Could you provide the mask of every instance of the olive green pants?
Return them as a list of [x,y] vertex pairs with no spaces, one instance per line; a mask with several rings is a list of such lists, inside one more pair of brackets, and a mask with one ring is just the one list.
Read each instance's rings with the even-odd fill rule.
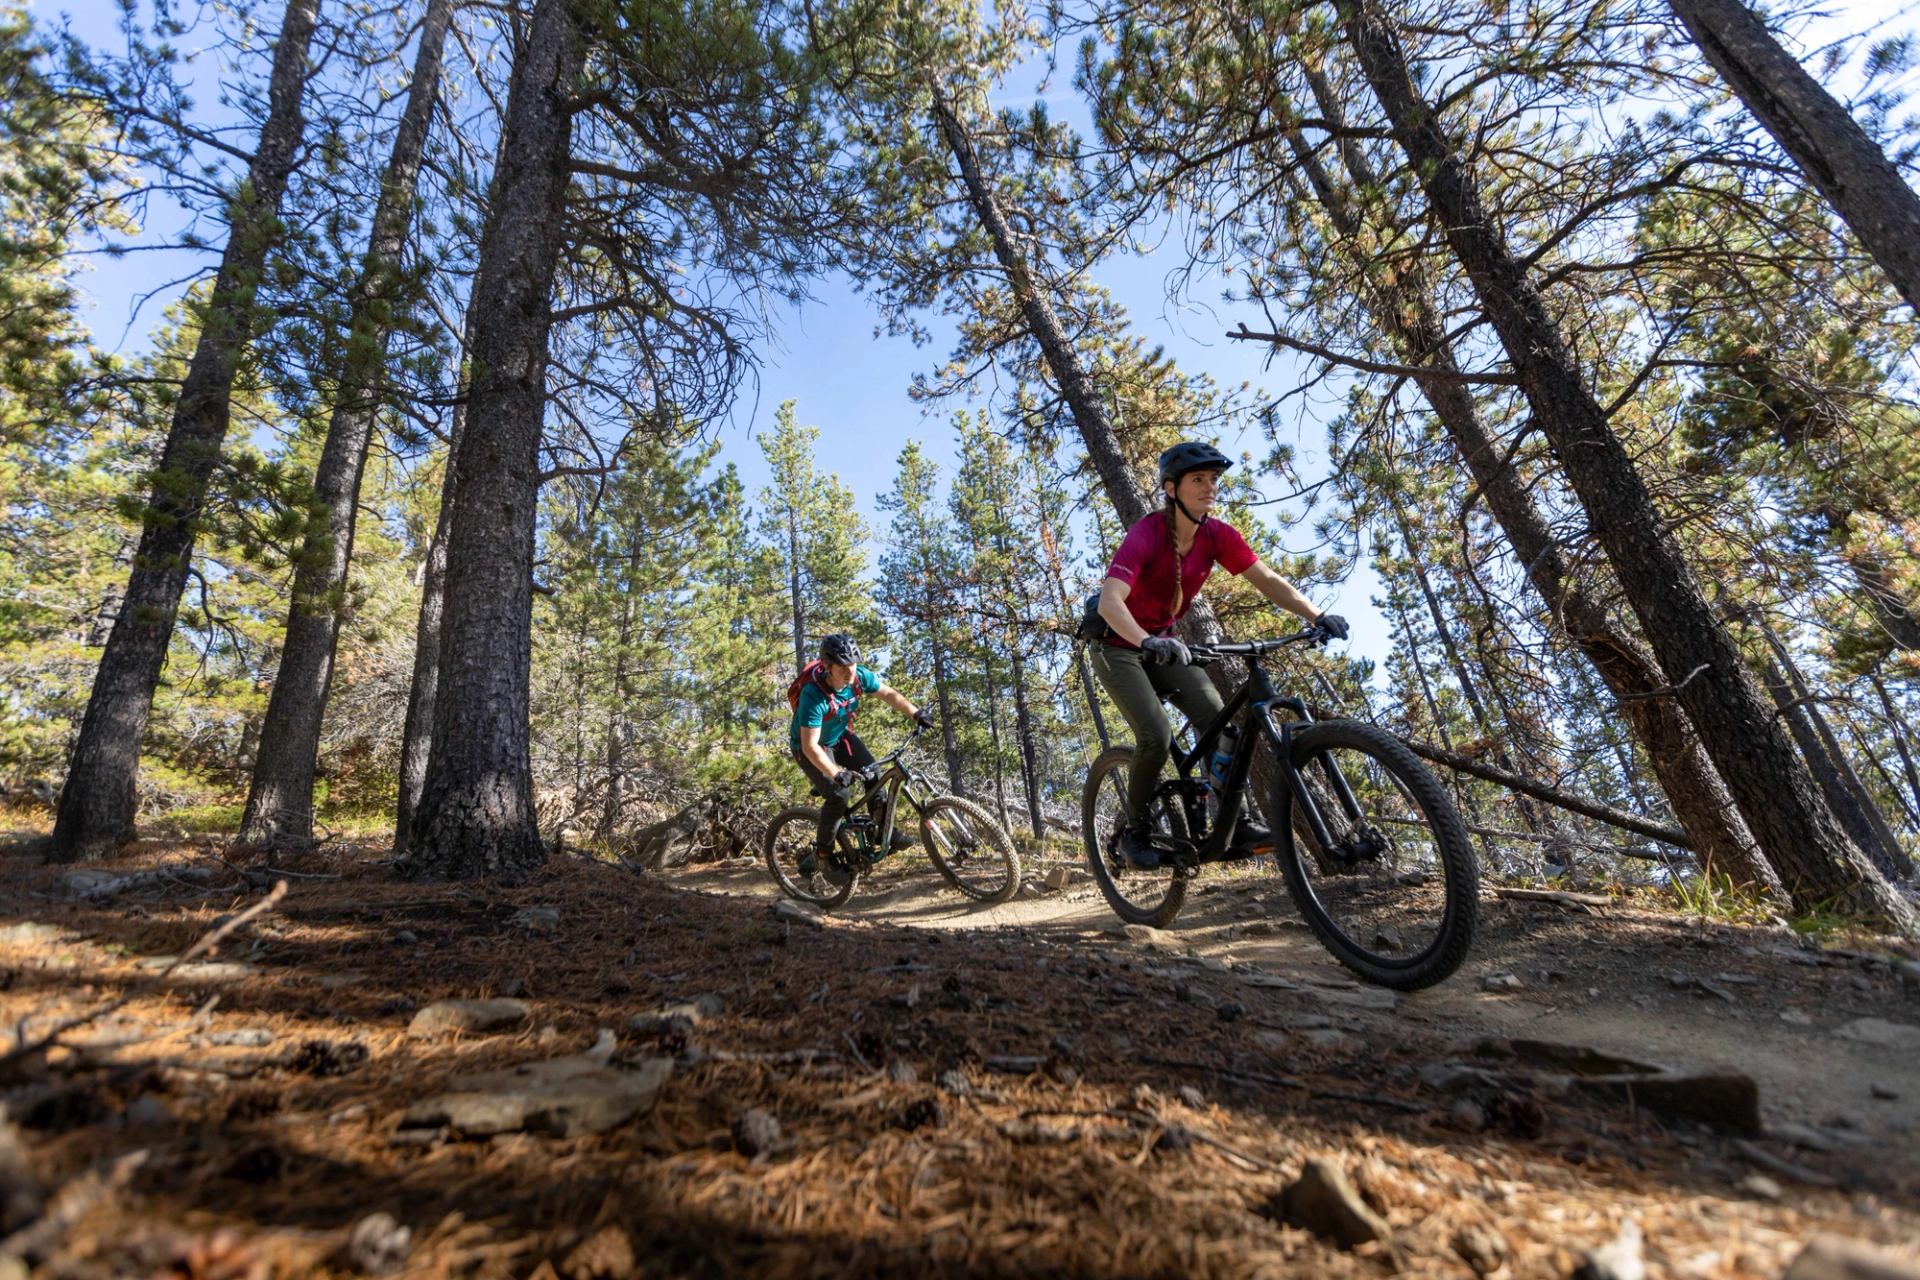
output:
[[1223,699],[1203,670],[1195,666],[1162,666],[1144,662],[1140,651],[1104,644],[1091,645],[1094,671],[1136,737],[1128,788],[1128,822],[1145,822],[1151,805],[1152,795],[1170,753],[1173,729],[1162,703],[1162,695],[1169,696],[1197,731],[1206,728],[1223,708]]

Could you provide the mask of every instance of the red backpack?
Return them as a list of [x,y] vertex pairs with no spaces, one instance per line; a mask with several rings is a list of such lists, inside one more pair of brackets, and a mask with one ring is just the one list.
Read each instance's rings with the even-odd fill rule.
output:
[[857,669],[854,684],[842,695],[828,687],[826,665],[822,660],[816,659],[807,663],[788,687],[789,707],[796,712],[801,691],[809,681],[817,682],[828,700],[828,714],[835,717],[839,714],[843,703],[852,705],[847,717],[848,728],[857,711],[859,684]]

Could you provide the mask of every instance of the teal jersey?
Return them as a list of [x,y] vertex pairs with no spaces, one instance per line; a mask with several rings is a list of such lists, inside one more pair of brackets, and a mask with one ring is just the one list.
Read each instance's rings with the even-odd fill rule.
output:
[[818,680],[808,680],[801,689],[790,727],[790,749],[796,754],[800,752],[800,732],[805,727],[814,726],[820,728],[819,745],[829,750],[843,737],[862,694],[878,692],[882,682],[871,670],[863,666],[856,666],[853,680],[847,687],[830,694]]

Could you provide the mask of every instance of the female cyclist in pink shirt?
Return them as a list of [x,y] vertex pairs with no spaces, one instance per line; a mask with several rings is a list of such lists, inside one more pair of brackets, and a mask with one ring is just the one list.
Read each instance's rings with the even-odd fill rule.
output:
[[[1210,515],[1222,475],[1233,463],[1213,445],[1185,441],[1163,452],[1158,462],[1165,507],[1132,525],[1111,561],[1100,595],[1099,611],[1112,633],[1095,651],[1095,672],[1135,734],[1136,744],[1129,778],[1127,824],[1119,838],[1118,851],[1132,866],[1149,869],[1160,865],[1146,824],[1152,796],[1171,747],[1172,729],[1160,699],[1168,695],[1194,726],[1203,727],[1222,711],[1223,699],[1203,672],[1192,665],[1188,647],[1171,633],[1217,564],[1250,582],[1272,602],[1344,640],[1349,626],[1339,615],[1319,613],[1292,584],[1258,559],[1236,528]],[[1233,844],[1250,849],[1270,839],[1270,833],[1249,818],[1240,820]]]

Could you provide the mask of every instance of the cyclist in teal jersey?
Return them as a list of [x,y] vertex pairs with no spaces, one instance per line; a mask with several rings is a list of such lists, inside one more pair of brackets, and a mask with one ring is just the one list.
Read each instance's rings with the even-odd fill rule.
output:
[[[790,750],[814,790],[823,800],[813,856],[799,861],[801,875],[811,876],[819,866],[817,860],[830,851],[834,830],[848,811],[853,785],[875,758],[849,726],[862,696],[871,694],[911,719],[923,729],[932,729],[932,719],[859,662],[858,646],[850,635],[836,632],[823,638],[819,666],[799,691],[789,731]],[[897,829],[892,836],[890,852],[912,847],[913,837]]]

